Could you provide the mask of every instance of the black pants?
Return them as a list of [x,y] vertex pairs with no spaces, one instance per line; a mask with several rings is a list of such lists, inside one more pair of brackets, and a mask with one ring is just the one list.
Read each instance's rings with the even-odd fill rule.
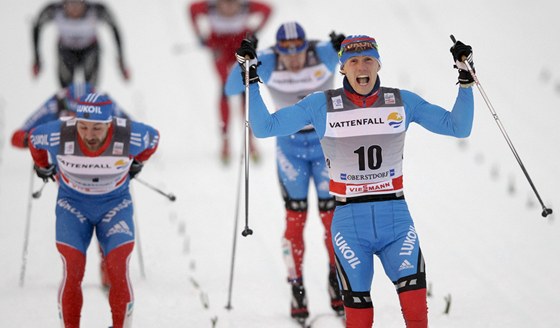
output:
[[77,68],[83,68],[85,82],[87,82],[94,86],[96,85],[98,78],[100,50],[97,41],[91,45],[82,49],[78,49],[66,48],[60,45],[58,46],[59,61],[58,70],[59,80],[62,87],[66,87],[70,84],[74,82],[75,74]]

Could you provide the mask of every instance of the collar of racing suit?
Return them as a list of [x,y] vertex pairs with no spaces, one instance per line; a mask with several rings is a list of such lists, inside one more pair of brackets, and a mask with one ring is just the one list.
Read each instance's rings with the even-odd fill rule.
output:
[[366,95],[362,95],[357,93],[352,87],[346,77],[344,77],[343,82],[343,87],[345,95],[356,105],[363,108],[372,106],[374,104],[378,97],[380,86],[380,79],[378,75],[376,82],[371,92]]

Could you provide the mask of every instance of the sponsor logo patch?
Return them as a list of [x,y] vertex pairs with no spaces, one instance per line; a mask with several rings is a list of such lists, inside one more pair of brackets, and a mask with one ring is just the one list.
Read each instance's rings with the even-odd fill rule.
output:
[[385,93],[384,96],[384,100],[385,104],[389,104],[389,105],[393,104],[397,104],[396,103],[395,95],[392,93]]
[[409,261],[405,259],[400,266],[398,270],[399,271],[405,270],[408,269],[412,269],[415,267]]
[[337,247],[341,254],[347,262],[351,267],[353,269],[355,269],[361,262],[360,260],[355,253],[350,247],[339,231],[335,236],[334,238],[336,247]]
[[333,106],[334,109],[342,109],[343,107],[343,103],[342,98],[341,96],[337,96],[332,98],[331,99]]
[[387,120],[388,123],[391,127],[396,128],[400,127],[403,122],[403,118],[400,114],[396,112],[393,112],[388,115]]

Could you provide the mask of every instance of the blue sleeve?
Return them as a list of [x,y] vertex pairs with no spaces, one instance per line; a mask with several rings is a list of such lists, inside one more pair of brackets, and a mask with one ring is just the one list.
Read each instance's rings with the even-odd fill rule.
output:
[[132,117],[119,105],[115,103],[114,102],[115,106],[113,107],[112,116],[124,118],[131,120],[132,120]]
[[117,117],[124,118],[132,121],[133,119],[130,114],[127,113],[120,105],[113,101],[114,106],[113,107],[112,112],[112,116]]
[[249,121],[254,135],[259,138],[290,135],[300,130],[307,125],[312,124],[321,139],[325,133],[326,115],[326,97],[323,92],[316,92],[309,95],[295,104],[278,110],[272,114],[270,114],[261,96],[258,84],[251,84],[249,90],[250,101],[249,112]]
[[109,94],[105,93],[106,96],[109,97],[109,98],[114,105],[112,109],[111,115],[115,117],[118,117],[125,118],[132,121],[133,120],[132,116],[125,111]]
[[58,119],[58,111],[56,98],[53,96],[48,100],[37,110],[27,119],[21,129],[25,131],[29,131],[33,128],[42,124],[53,121]]
[[405,105],[406,117],[406,125],[407,129],[411,122],[415,122],[430,131],[439,134],[452,136],[460,138],[464,138],[469,136],[473,125],[474,109],[474,104],[472,88],[465,88],[459,87],[458,95],[452,110],[448,111],[440,106],[434,105],[429,103],[415,93],[401,89],[402,98]]
[[330,41],[324,41],[316,44],[316,52],[319,58],[328,68],[332,72],[334,72],[336,68],[339,63],[338,55],[334,49]]
[[[257,72],[261,80],[265,84],[268,82],[274,69],[276,65],[276,56],[271,49],[267,49],[266,51],[257,53],[258,60],[262,63],[257,67]],[[232,66],[228,75],[225,87],[225,94],[228,96],[232,96],[241,93],[245,91],[245,87],[243,83],[243,79],[240,66],[236,61]]]
[[150,154],[158,147],[159,139],[159,132],[154,128],[146,124],[138,122],[131,121],[131,130],[130,153],[132,156],[136,156],[145,151]]
[[230,70],[226,81],[225,88],[225,94],[228,96],[232,96],[244,92],[244,85],[242,79],[241,70],[239,65],[236,61],[232,66]]
[[[44,124],[42,124],[32,129],[29,137],[30,143],[30,150],[35,161],[35,155],[32,153],[38,153],[37,150],[46,151],[44,159],[45,161],[47,160],[46,153],[48,153],[48,162],[56,165],[56,155],[58,154],[60,145],[60,130],[62,122],[61,120],[55,120]],[[38,156],[42,158],[42,155]]]

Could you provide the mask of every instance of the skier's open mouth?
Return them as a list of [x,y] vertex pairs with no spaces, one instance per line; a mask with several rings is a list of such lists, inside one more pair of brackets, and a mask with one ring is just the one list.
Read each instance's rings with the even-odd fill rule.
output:
[[367,76],[361,75],[363,76],[358,76],[356,79],[356,81],[359,83],[357,84],[363,85],[367,85],[369,82],[370,78],[371,77]]

